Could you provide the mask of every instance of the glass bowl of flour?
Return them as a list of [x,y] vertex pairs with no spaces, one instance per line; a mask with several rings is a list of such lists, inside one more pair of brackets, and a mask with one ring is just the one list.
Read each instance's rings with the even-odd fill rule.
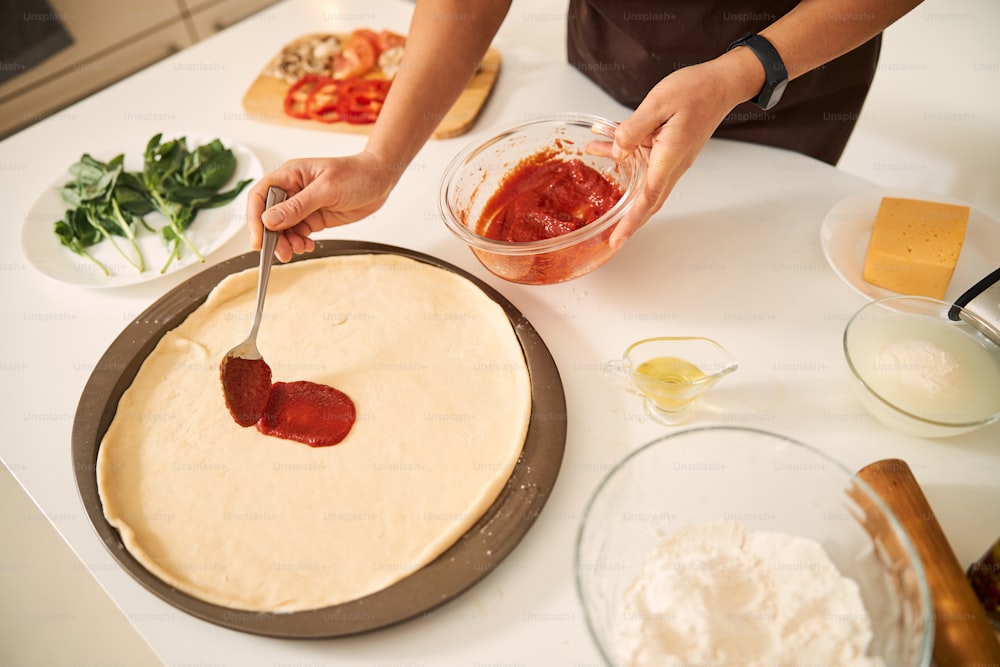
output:
[[679,431],[649,443],[629,455],[604,478],[588,504],[578,532],[575,561],[577,591],[591,635],[608,664],[619,666],[824,664],[861,667],[929,665],[933,638],[933,614],[924,569],[907,534],[891,511],[869,487],[840,464],[808,446],[769,432],[737,427],[707,427]]
[[868,303],[857,311],[845,327],[843,345],[846,362],[854,378],[853,389],[864,407],[881,422],[895,429],[920,437],[945,437],[966,433],[1000,420],[1000,333],[989,323],[971,311],[933,298],[909,296],[891,296]]

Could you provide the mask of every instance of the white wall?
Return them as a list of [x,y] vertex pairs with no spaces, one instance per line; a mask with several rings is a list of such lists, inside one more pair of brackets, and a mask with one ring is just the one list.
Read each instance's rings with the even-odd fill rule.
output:
[[[886,31],[878,72],[857,126],[840,163],[840,168],[887,187],[902,187],[957,196],[1000,220],[1000,38],[1000,3],[995,0],[927,0]],[[1000,248],[997,248],[997,266],[1000,266]]]

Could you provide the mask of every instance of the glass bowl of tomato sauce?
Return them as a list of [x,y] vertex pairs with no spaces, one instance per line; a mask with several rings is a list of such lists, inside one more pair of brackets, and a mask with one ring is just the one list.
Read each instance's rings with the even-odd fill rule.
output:
[[543,115],[504,129],[464,148],[446,168],[440,188],[439,209],[447,227],[470,248],[481,263],[492,273],[508,281],[524,284],[551,284],[567,281],[591,272],[609,260],[617,251],[608,243],[613,230],[638,197],[645,180],[646,164],[637,154],[617,162],[593,147],[598,143],[611,141],[616,123],[594,115],[569,113]]

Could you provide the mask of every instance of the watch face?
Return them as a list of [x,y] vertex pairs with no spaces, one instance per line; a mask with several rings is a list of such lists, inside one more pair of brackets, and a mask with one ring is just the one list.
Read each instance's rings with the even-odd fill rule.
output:
[[762,102],[767,102],[763,109],[768,110],[774,107],[780,100],[788,84],[788,80],[786,79],[777,83],[766,101],[762,99]]

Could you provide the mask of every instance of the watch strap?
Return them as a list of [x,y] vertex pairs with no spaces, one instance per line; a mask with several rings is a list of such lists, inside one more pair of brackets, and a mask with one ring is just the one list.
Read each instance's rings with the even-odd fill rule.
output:
[[728,51],[740,46],[745,46],[751,50],[761,63],[765,71],[765,82],[760,92],[749,101],[766,110],[772,108],[778,101],[788,82],[787,70],[781,57],[777,50],[766,38],[753,33],[749,33],[742,36],[731,44],[727,50]]

